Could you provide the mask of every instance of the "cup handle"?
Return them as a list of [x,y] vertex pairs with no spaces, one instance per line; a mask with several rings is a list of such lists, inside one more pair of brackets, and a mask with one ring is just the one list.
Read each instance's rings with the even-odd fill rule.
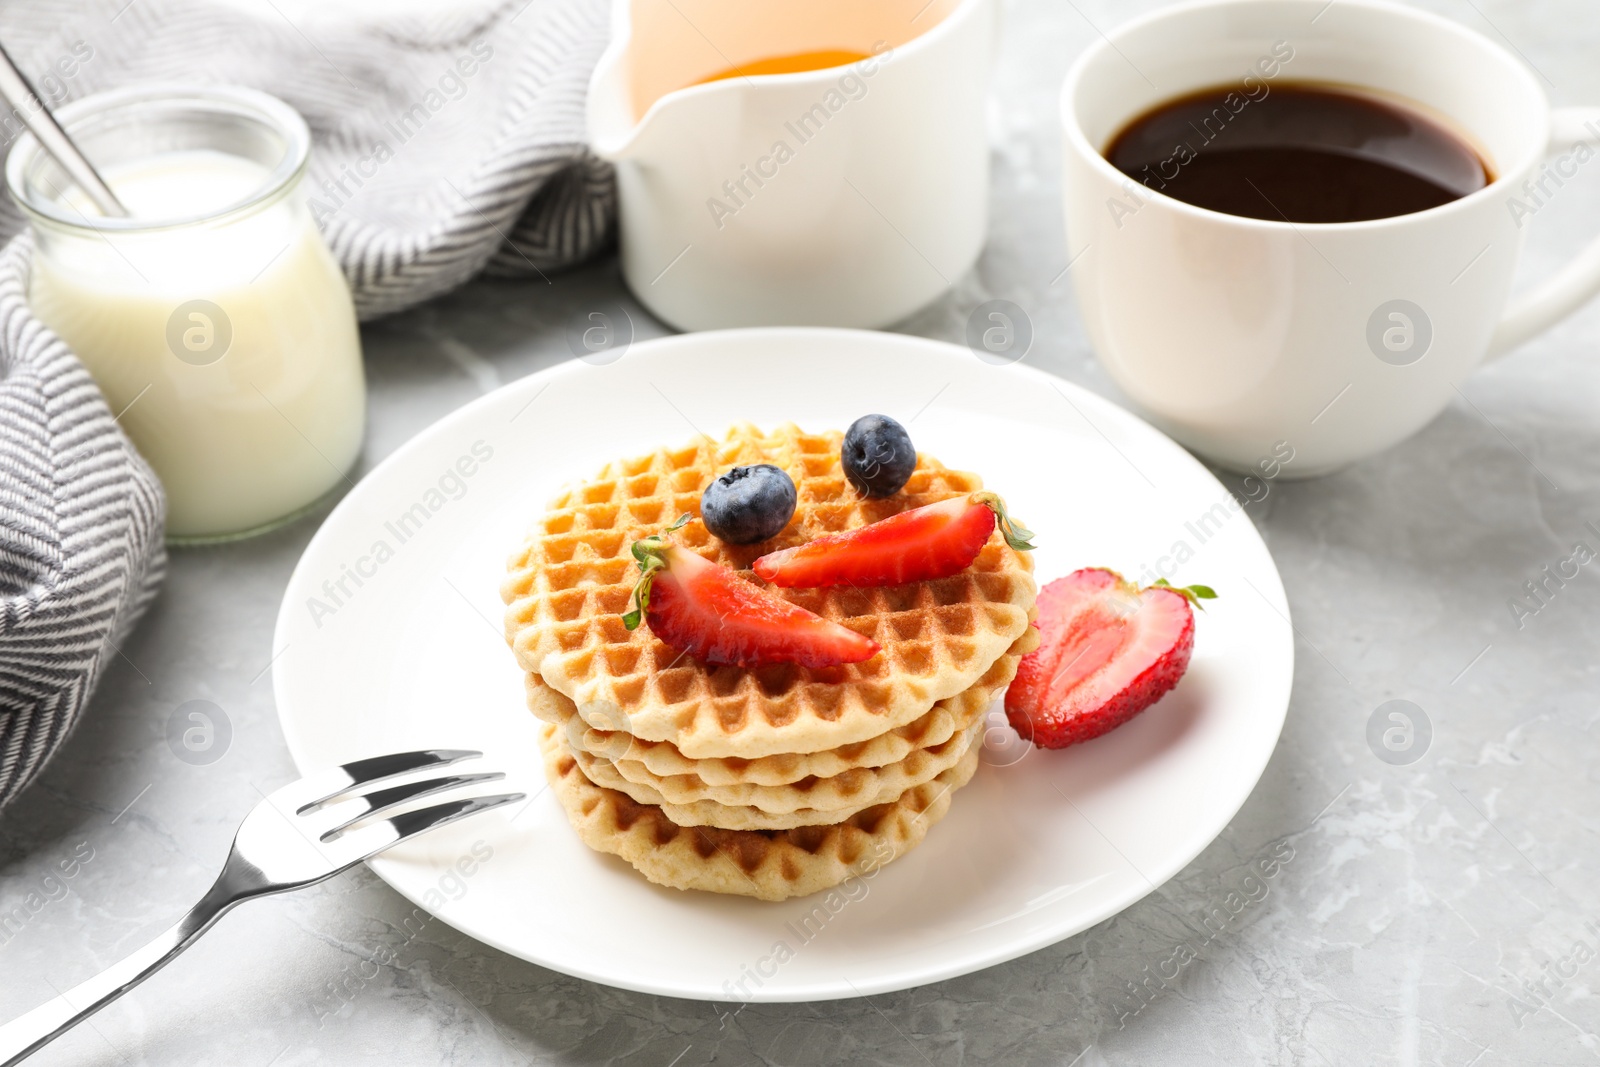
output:
[[[1561,320],[1584,304],[1600,290],[1600,236],[1581,249],[1576,257],[1551,278],[1507,310],[1493,334],[1486,359],[1497,358]],[[1600,154],[1600,107],[1557,108],[1552,112],[1550,137],[1546,156],[1566,151],[1588,139],[1592,153]]]

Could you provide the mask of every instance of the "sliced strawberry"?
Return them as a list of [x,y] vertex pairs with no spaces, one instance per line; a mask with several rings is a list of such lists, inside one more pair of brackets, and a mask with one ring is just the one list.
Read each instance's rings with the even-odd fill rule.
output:
[[1193,650],[1194,622],[1191,604],[1216,595],[1205,585],[1176,589],[1162,581],[1142,590],[1109,569],[1083,569],[1045,585],[1037,599],[1041,646],[1023,659],[1004,700],[1009,721],[1019,734],[1044,748],[1061,748],[1097,737],[1126,722],[1171,690],[1185,673]]
[[658,536],[636,542],[632,549],[643,573],[635,590],[636,608],[623,617],[630,631],[646,618],[654,635],[665,643],[684,650],[707,664],[751,667],[780,664],[817,668],[864,661],[881,651],[874,640],[781,599],[744,580],[736,573]]
[[824,535],[800,546],[771,553],[754,560],[753,569],[760,577],[783,587],[818,587],[840,585],[871,587],[939,579],[959,573],[974,561],[998,523],[1009,545],[1020,550],[1030,550],[1032,533],[1011,522],[998,495],[979,492],[902,512],[868,526]]

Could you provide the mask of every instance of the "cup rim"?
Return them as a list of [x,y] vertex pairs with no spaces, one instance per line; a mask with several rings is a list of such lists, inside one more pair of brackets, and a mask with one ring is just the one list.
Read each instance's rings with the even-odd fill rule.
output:
[[[1114,182],[1134,180],[1113,166],[1085,135],[1072,106],[1089,65],[1129,35],[1171,17],[1205,9],[1272,5],[1314,7],[1319,0],[1194,0],[1153,11],[1119,25],[1090,44],[1070,66],[1058,98],[1059,115],[1066,139],[1089,160],[1089,165]],[[1485,199],[1502,195],[1514,176],[1520,176],[1530,160],[1518,160],[1514,166],[1502,166],[1492,182],[1455,200],[1419,211],[1375,219],[1341,222],[1294,222],[1237,215],[1197,206],[1140,183],[1138,192],[1195,219],[1277,231],[1350,232],[1403,226],[1418,220],[1430,220],[1450,213],[1470,210]],[[1548,143],[1551,114],[1548,98],[1525,63],[1491,40],[1450,19],[1389,0],[1325,0],[1323,9],[1336,2],[1347,8],[1359,8],[1423,24],[1436,31],[1452,34],[1498,55],[1543,105],[1539,118],[1545,129],[1541,144]]]
[[81,234],[155,232],[236,219],[278,202],[292,190],[309,165],[311,142],[309,129],[297,110],[270,94],[247,87],[156,83],[126,87],[93,94],[62,106],[53,113],[70,134],[75,124],[122,108],[172,105],[254,119],[275,129],[286,141],[282,157],[272,166],[260,187],[240,200],[193,214],[150,219],[84,215],[53,200],[42,200],[26,196],[25,172],[45,151],[31,132],[25,132],[13,145],[5,161],[5,182],[10,196],[31,222]]

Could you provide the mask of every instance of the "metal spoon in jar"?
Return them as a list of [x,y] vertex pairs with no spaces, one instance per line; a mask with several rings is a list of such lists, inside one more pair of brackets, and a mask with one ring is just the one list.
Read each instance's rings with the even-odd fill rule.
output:
[[114,217],[126,217],[130,214],[54,117],[42,97],[0,44],[0,97],[15,110],[46,151],[90,198],[103,215]]

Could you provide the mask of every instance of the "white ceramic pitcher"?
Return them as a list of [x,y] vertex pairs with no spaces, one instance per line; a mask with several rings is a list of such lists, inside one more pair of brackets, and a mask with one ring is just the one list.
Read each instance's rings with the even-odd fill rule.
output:
[[[878,328],[902,319],[940,294],[974,264],[985,237],[989,172],[983,106],[997,42],[998,6],[991,0],[615,0],[612,42],[592,75],[587,126],[594,149],[618,168],[624,278],[640,301],[662,319],[683,330],[790,323]],[[845,66],[699,82],[722,72],[775,57],[822,51],[852,52],[869,57]]]

